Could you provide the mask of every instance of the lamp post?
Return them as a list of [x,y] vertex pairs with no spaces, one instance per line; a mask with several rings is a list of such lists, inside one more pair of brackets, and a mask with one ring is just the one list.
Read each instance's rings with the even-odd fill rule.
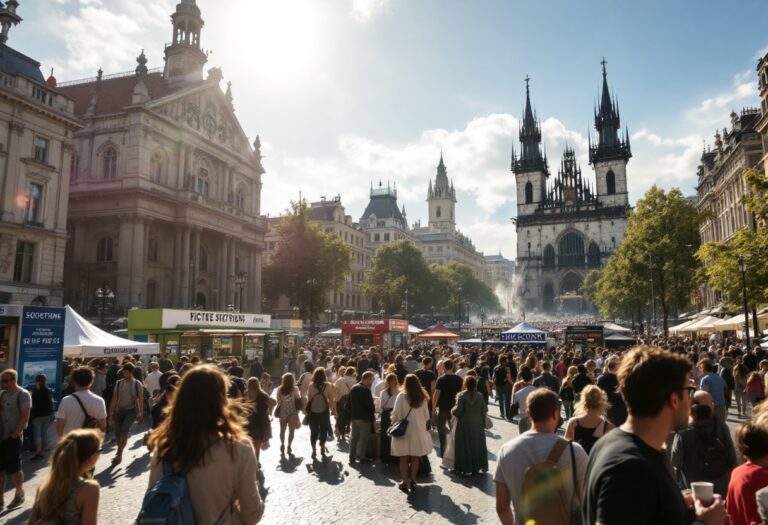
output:
[[407,288],[406,288],[404,294],[405,292],[405,319],[408,320],[408,294],[409,292]]
[[742,281],[742,295],[744,315],[744,327],[746,348],[749,352],[750,346],[749,321],[748,316],[747,294],[746,281],[746,264],[743,256],[738,256],[738,266],[741,273]]
[[307,280],[307,284],[309,292],[309,305],[310,337],[314,336],[314,310],[313,312],[314,304],[314,298],[315,288],[317,284],[317,280],[313,278]]
[[458,330],[460,334],[462,319],[462,310],[461,306],[462,306],[461,296],[463,289],[460,285],[457,289],[458,293],[457,297],[458,303]]
[[482,341],[484,326],[484,321],[486,317],[485,309],[481,309],[480,313],[481,326],[480,337]]
[[326,318],[326,327],[329,328],[331,323],[332,310],[331,309],[327,309],[325,310]]
[[243,312],[243,289],[247,282],[247,272],[243,271],[239,271],[236,275],[234,279],[234,283],[239,289],[239,312]]
[[[648,258],[649,262],[650,290],[651,291],[652,307],[652,326],[654,330],[656,326],[656,307],[654,286],[653,271],[653,260],[650,254]],[[648,331],[651,332],[651,330]]]

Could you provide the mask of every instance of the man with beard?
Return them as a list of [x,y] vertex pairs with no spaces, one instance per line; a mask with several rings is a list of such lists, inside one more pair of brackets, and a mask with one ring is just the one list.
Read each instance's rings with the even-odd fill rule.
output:
[[588,524],[615,525],[688,525],[692,524],[721,525],[725,522],[725,509],[722,496],[716,494],[708,507],[696,498],[693,509],[689,509],[672,475],[664,445],[669,433],[687,428],[692,396],[697,389],[691,385],[691,362],[686,358],[658,348],[639,346],[623,357],[618,374],[619,388],[627,406],[628,416],[624,424],[597,441],[591,452],[586,475],[584,499],[584,516]]

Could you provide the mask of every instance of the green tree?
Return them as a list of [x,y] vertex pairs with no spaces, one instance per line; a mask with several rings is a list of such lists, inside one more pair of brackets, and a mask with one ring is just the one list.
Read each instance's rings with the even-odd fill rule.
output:
[[500,312],[502,309],[497,297],[487,284],[476,277],[469,266],[455,261],[451,261],[443,265],[433,264],[430,268],[435,279],[435,289],[433,295],[434,306],[450,311],[458,306],[460,300],[462,304],[462,313],[466,315],[466,307],[470,304],[489,313],[494,312]]
[[311,324],[318,313],[325,309],[328,291],[339,289],[342,285],[345,277],[350,271],[351,249],[336,236],[325,232],[315,223],[309,220],[306,203],[292,203],[291,208],[281,220],[277,228],[280,237],[276,254],[269,265],[263,271],[264,298],[274,303],[283,295],[287,296],[293,305],[298,306],[302,317],[309,317]]
[[380,304],[385,314],[390,315],[401,310],[407,294],[409,313],[422,313],[428,311],[430,307],[430,295],[435,283],[431,272],[422,254],[412,241],[402,240],[381,246],[374,256],[371,269],[367,272],[362,289],[363,293],[371,298],[374,311]]

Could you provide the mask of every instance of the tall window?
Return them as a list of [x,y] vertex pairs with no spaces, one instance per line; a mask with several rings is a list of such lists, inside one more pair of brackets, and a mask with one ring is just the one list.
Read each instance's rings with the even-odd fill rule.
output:
[[32,279],[32,271],[35,245],[32,243],[24,241],[17,241],[17,245],[14,269],[13,280],[17,282],[22,282],[29,283]]
[[208,197],[209,193],[209,179],[208,172],[205,168],[201,168],[198,175],[197,179],[197,183],[196,192],[205,197]]
[[35,137],[34,142],[34,160],[38,161],[42,163],[47,163],[48,158],[49,144],[49,140],[41,137]]
[[548,244],[545,248],[543,252],[543,266],[555,266],[555,251],[552,245]]
[[582,237],[575,233],[568,233],[559,240],[558,261],[559,266],[583,266],[585,262],[585,257],[584,242]]
[[531,182],[527,182],[525,186],[525,203],[530,205],[533,201],[533,186]]
[[598,268],[601,264],[601,254],[599,246],[595,242],[591,242],[589,246],[587,258],[589,267]]
[[70,160],[70,170],[69,175],[70,181],[75,181],[77,177],[78,158],[76,153],[72,153]]
[[235,204],[238,209],[243,210],[244,210],[245,204],[245,192],[243,188],[241,187],[237,192],[236,197]]
[[607,194],[611,195],[616,193],[616,188],[615,175],[613,171],[609,170],[606,175]]
[[150,238],[148,242],[148,249],[147,260],[151,262],[158,262],[158,241],[154,238]]
[[105,238],[101,238],[97,243],[97,251],[96,258],[97,262],[108,262],[113,260],[113,242],[112,238],[107,237]]
[[442,207],[438,206],[436,208],[436,217],[439,218],[441,217],[441,208]]
[[163,157],[162,153],[158,151],[153,154],[150,161],[150,179],[152,182],[159,183],[162,181],[164,163],[163,162]]
[[113,147],[109,147],[104,150],[102,155],[103,159],[103,167],[102,174],[104,179],[111,179],[117,177],[117,161],[118,159],[117,152]]
[[42,218],[42,212],[41,208],[42,204],[43,186],[36,183],[29,183],[28,188],[28,195],[25,212],[25,220],[29,223],[39,223]]

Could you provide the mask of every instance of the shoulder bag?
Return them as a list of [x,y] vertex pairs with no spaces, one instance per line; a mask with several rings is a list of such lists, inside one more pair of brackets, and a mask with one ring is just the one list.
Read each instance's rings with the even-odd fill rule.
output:
[[387,433],[390,437],[396,438],[403,437],[407,431],[408,425],[408,418],[412,409],[410,408],[405,418],[395,422],[388,428]]

